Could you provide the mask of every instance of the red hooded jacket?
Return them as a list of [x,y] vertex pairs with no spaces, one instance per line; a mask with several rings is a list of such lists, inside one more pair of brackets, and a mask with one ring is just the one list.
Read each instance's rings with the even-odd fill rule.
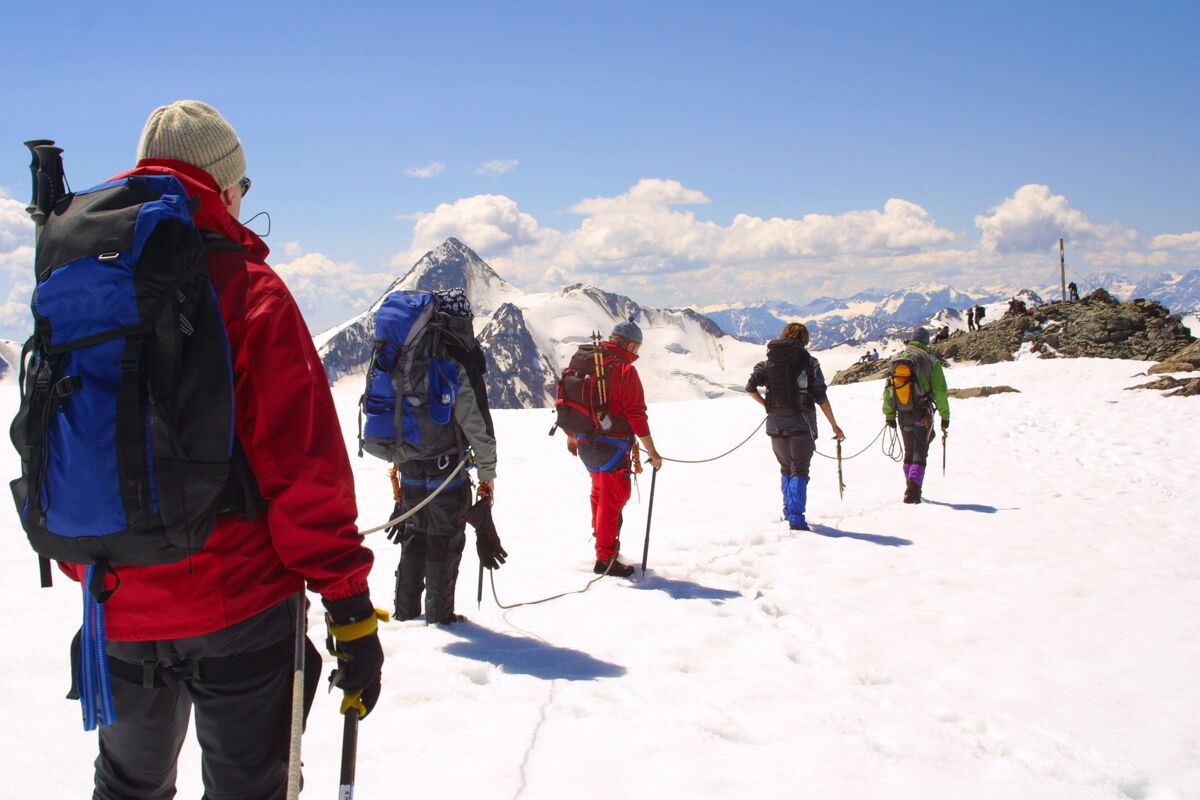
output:
[[635,435],[642,436],[650,435],[643,387],[633,362],[637,360],[638,356],[611,342],[605,341],[600,344],[615,358],[606,361],[608,410],[611,415],[626,420]]
[[[108,638],[121,641],[179,638],[213,632],[253,616],[305,587],[334,601],[366,592],[373,556],[355,527],[357,512],[352,473],[325,373],[298,307],[280,277],[265,262],[269,250],[259,237],[230,216],[209,173],[181,161],[147,158],[118,179],[133,174],[175,176],[201,205],[194,218],[198,227],[220,233],[246,250],[211,251],[208,268],[222,308],[234,366],[236,432],[268,506],[253,522],[232,514],[221,517],[203,549],[189,559],[169,565],[117,568],[120,586],[105,605]],[[60,565],[73,578],[81,581],[87,568],[81,565]]]

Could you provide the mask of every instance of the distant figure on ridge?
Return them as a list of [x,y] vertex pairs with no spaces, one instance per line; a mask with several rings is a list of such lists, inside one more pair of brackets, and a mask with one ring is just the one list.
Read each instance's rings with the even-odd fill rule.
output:
[[984,318],[986,314],[985,308],[981,305],[977,304],[974,308],[975,314],[975,329],[978,330],[982,327]]
[[894,429],[899,427],[904,453],[903,467],[906,480],[904,503],[920,503],[929,445],[934,437],[933,410],[935,406],[941,417],[941,430],[948,431],[950,420],[946,382],[941,363],[929,350],[929,331],[923,327],[917,327],[913,331],[905,349],[891,359],[883,394],[883,411],[887,425]]
[[[746,386],[747,393],[767,411],[766,429],[780,468],[784,511],[791,530],[810,530],[805,516],[810,465],[818,432],[815,408],[819,406],[833,429],[835,439],[840,441],[846,438],[835,420],[826,391],[826,384],[819,362],[806,349],[809,339],[809,331],[803,323],[786,324],[779,338],[767,343],[767,360],[756,364]],[[766,386],[766,399],[759,392],[759,387]]]
[[1070,301],[1075,301],[1079,300],[1078,288],[1075,282],[1072,281],[1067,284],[1067,287]]
[[567,434],[567,451],[580,459],[588,471],[592,486],[590,497],[592,528],[595,539],[595,574],[630,578],[635,567],[619,562],[622,511],[631,494],[633,467],[630,456],[637,436],[646,452],[648,461],[655,470],[661,468],[662,460],[655,448],[648,423],[643,387],[634,364],[643,341],[642,331],[633,321],[616,324],[606,342],[581,345],[559,383],[556,404],[558,424]]
[[967,311],[967,328],[969,332],[974,331],[976,327],[975,322],[975,315],[974,308],[969,308]]

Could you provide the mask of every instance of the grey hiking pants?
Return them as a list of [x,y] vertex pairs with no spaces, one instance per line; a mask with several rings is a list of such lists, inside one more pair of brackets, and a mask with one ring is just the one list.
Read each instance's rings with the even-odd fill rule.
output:
[[[111,683],[118,722],[99,730],[99,754],[95,762],[95,800],[168,800],[175,797],[176,765],[194,707],[196,734],[200,745],[204,800],[282,800],[286,795],[294,659],[286,655],[281,666],[263,667],[264,659],[241,660],[236,657],[287,648],[268,647],[294,641],[294,598],[290,598],[257,615],[219,631],[199,636],[151,642],[108,642],[110,664],[117,659]],[[309,641],[305,673],[305,717],[311,705],[321,675],[320,655]],[[143,671],[142,659],[150,657],[158,661],[163,685],[149,689],[131,678]],[[207,659],[225,659],[221,679],[203,679]]]
[[909,418],[904,415],[898,415],[898,425],[900,429],[904,452],[904,464],[926,465],[930,442],[934,436],[931,414],[927,413]]
[[815,448],[815,441],[808,429],[792,429],[769,435],[774,455],[779,463],[782,476],[809,478],[810,465]]

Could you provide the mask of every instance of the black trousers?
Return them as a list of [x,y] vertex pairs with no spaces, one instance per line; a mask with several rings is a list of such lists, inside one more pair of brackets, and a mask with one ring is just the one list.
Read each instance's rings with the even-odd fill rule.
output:
[[[286,796],[294,660],[288,657],[282,666],[270,670],[248,669],[249,674],[236,679],[208,680],[187,677],[156,689],[113,675],[112,688],[118,722],[99,730],[99,754],[95,762],[95,800],[167,800],[174,797],[178,758],[194,708],[196,733],[200,745],[204,800],[280,800]],[[142,659],[152,652],[160,665],[184,675],[192,662],[256,652],[294,637],[294,596],[238,624],[200,636],[150,642],[108,642],[108,656],[142,669]],[[321,671],[320,655],[309,641],[305,669],[305,718],[314,698]]]
[[932,414],[925,414],[906,419],[902,414],[898,419],[904,451],[904,464],[926,465],[928,453],[930,443],[934,436],[932,418]]
[[[396,573],[396,617],[402,620],[413,619],[421,614],[421,597],[424,592],[424,614],[428,624],[454,622],[455,596],[458,573],[466,538],[464,514],[470,505],[471,483],[461,472],[451,484],[406,522],[401,544],[401,557]],[[435,460],[405,462],[401,467],[401,489],[404,509],[413,508],[437,489],[458,463],[455,458],[447,463]]]

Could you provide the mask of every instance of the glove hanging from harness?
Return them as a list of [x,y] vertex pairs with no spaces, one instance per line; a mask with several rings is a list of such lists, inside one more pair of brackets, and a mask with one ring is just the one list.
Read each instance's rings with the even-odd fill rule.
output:
[[491,501],[485,497],[477,502],[463,515],[463,519],[476,530],[476,549],[482,567],[491,570],[498,569],[506,560],[508,554],[503,548],[494,524],[491,513]]

